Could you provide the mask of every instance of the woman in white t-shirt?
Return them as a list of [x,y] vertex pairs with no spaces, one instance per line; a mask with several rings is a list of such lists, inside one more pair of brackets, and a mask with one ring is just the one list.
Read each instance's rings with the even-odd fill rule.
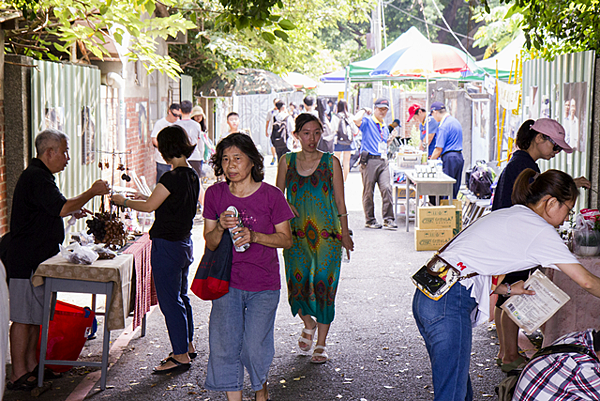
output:
[[[433,301],[417,289],[413,301],[413,313],[420,332],[424,339],[431,361],[435,401],[448,400],[472,400],[473,396],[469,374],[472,328],[489,320],[489,296],[492,291],[492,276],[529,269],[539,265],[561,270],[582,287],[595,296],[600,297],[600,279],[587,271],[569,251],[554,228],[566,219],[578,196],[578,190],[572,178],[566,173],[556,170],[549,170],[542,174],[526,168],[517,178],[512,195],[514,207],[495,211],[475,222],[442,251],[439,257],[460,271],[464,279],[455,284],[439,301]],[[493,292],[506,296],[534,293],[525,289],[523,280],[511,285],[501,284]]]

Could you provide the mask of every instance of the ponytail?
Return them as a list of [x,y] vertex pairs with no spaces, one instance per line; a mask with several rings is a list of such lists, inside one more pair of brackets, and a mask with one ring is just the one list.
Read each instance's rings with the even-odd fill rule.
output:
[[513,204],[532,205],[540,201],[544,196],[549,195],[555,198],[561,203],[565,203],[569,201],[576,201],[579,194],[576,184],[570,175],[561,171],[552,169],[540,174],[531,169],[525,169],[517,178],[513,187],[512,198]]
[[531,129],[531,127],[535,121],[531,119],[524,122],[520,127],[517,133],[516,137],[516,141],[517,147],[521,150],[526,150],[530,147],[531,143],[538,133],[537,131]]

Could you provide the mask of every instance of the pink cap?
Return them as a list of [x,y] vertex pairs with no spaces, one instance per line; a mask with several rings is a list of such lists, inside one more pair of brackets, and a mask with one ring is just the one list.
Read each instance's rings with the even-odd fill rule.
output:
[[540,118],[531,126],[531,130],[532,129],[549,137],[567,153],[572,153],[573,149],[565,142],[565,130],[563,126],[555,120],[547,118]]

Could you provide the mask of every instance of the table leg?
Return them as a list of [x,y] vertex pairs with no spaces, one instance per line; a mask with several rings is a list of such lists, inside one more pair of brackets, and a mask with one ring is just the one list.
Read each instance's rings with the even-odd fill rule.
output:
[[52,303],[52,278],[46,278],[45,281],[44,306],[43,311],[42,333],[40,348],[40,353],[38,373],[38,387],[43,387],[44,373],[47,349],[48,333]]
[[145,337],[146,333],[146,323],[147,313],[144,313],[143,318],[142,316],[141,331],[141,337]]
[[405,222],[406,232],[409,232],[410,206],[410,190],[409,192],[410,186],[410,180],[406,175],[406,182],[405,203]]
[[108,320],[110,307],[110,303],[112,299],[113,285],[115,283],[109,282],[111,283],[106,283],[106,298],[104,320],[104,326],[103,343],[102,356],[101,377],[101,381],[100,386],[101,390],[105,390],[106,388],[108,361],[110,346],[110,332],[108,329]]

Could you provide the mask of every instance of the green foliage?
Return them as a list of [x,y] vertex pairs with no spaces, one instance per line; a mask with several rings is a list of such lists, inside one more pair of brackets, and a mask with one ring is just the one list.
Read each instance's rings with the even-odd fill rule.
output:
[[473,45],[482,48],[486,48],[485,59],[500,51],[509,44],[522,32],[520,28],[524,17],[519,13],[515,12],[509,12],[509,7],[500,5],[495,1],[496,5],[492,6],[487,13],[483,7],[476,8],[473,19],[477,22],[486,22],[477,31],[474,37],[476,39]]
[[[212,0],[204,3],[203,9],[190,11],[195,15],[200,30],[188,36],[188,45],[170,45],[169,53],[181,64],[187,74],[192,75],[196,87],[207,81],[216,74],[222,76],[226,71],[242,67],[261,68],[281,74],[290,71],[303,73],[314,78],[341,67],[340,61],[346,62],[352,57],[350,53],[359,51],[359,45],[348,36],[347,42],[332,43],[324,39],[324,32],[339,32],[339,27],[351,23],[365,28],[358,31],[356,36],[362,39],[361,44],[364,49],[364,33],[369,32],[368,18],[373,2],[369,0],[340,0],[334,4],[325,0],[300,0],[275,6],[260,28],[250,23],[246,28],[235,30],[230,29],[237,17],[228,19],[230,26],[223,25],[223,19],[213,18],[228,4]],[[231,9],[227,9],[228,13],[237,15]]]
[[[166,38],[196,26],[182,17],[181,13],[175,12],[164,17],[148,18],[156,9],[155,0],[130,0],[126,1],[98,0],[40,0],[33,2],[15,0],[1,2],[1,8],[17,8],[23,12],[26,21],[20,23],[20,29],[7,32],[5,51],[29,56],[40,59],[60,60],[69,58],[72,45],[78,45],[87,59],[87,51],[100,60],[109,55],[106,45],[108,41],[109,32],[113,32],[113,36],[118,44],[126,47],[127,55],[131,60],[140,60],[149,72],[157,69],[175,77],[182,71],[172,57],[158,55],[156,51],[156,38]],[[174,0],[163,0],[161,4],[167,7],[175,7],[178,3]]]
[[[596,0],[499,0],[504,4],[511,5],[511,11],[517,12],[523,15],[522,29],[526,37],[526,48],[539,50],[541,57],[549,59],[556,55],[560,54],[590,50],[600,51],[600,31],[598,27],[600,23],[600,2]],[[481,0],[485,7],[489,7],[489,0]]]

